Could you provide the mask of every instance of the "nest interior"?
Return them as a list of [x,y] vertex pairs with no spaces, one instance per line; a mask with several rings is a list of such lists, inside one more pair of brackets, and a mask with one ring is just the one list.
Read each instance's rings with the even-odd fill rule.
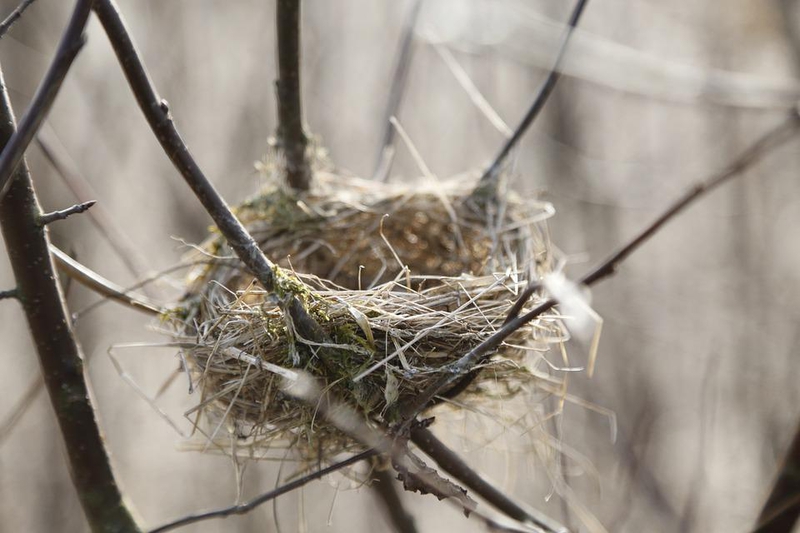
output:
[[[336,397],[362,414],[370,423],[389,424],[396,420],[403,407],[455,361],[500,328],[521,289],[550,270],[552,261],[545,220],[552,212],[547,203],[522,202],[510,195],[492,209],[476,209],[468,200],[470,189],[456,181],[414,188],[370,182],[318,171],[314,191],[298,196],[279,186],[269,187],[237,208],[237,214],[270,259],[277,262],[279,292],[296,295],[328,336],[323,345],[300,338],[289,319],[235,259],[222,237],[213,232],[199,250],[213,260],[191,273],[184,305],[169,316],[173,334],[185,347],[182,354],[194,386],[202,392],[201,401],[191,410],[206,442],[227,443],[235,435],[238,447],[265,452],[275,447],[292,446],[306,460],[319,461],[360,445],[315,417],[315,409],[283,394],[280,369],[301,369],[318,378]],[[530,352],[543,352],[563,335],[558,316],[544,316],[518,331],[490,356],[458,398],[511,397],[533,379]],[[541,301],[536,295],[527,305],[534,306]],[[441,401],[451,401],[446,390]]]

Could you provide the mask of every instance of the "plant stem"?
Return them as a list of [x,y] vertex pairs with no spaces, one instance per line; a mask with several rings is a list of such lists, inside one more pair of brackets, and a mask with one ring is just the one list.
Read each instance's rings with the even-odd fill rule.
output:
[[286,179],[289,186],[298,191],[309,191],[312,179],[312,174],[307,155],[308,139],[303,127],[300,81],[300,0],[277,0],[276,9],[277,41],[279,76],[276,83],[278,118],[277,136],[279,145],[283,150],[286,160]]
[[320,327],[308,313],[296,297],[288,295],[286,300],[280,302],[275,294],[275,280],[274,265],[266,256],[250,234],[233,213],[228,205],[202,171],[189,151],[175,125],[166,100],[160,99],[141,60],[114,0],[95,0],[94,9],[109,39],[139,106],[160,145],[215,223],[237,256],[258,280],[264,288],[292,319],[297,331],[303,338],[317,342],[325,341]]
[[[580,278],[579,283],[590,286],[614,274],[621,263],[653,236],[666,224],[689,206],[717,187],[743,172],[773,150],[782,145],[795,136],[800,126],[800,116],[794,108],[782,123],[761,137],[720,172],[705,180],[699,182],[670,204],[658,218],[613,253],[596,267]],[[449,366],[449,372],[445,373],[418,395],[416,399],[407,407],[402,418],[404,426],[412,423],[416,416],[426,408],[435,397],[444,392],[454,383],[464,378],[477,365],[497,349],[507,337],[527,323],[533,320],[557,305],[557,301],[551,298],[521,316],[506,321],[498,331]],[[513,310],[519,311],[525,302],[525,298],[520,298],[520,302],[514,305]],[[525,291],[523,297],[530,297],[534,291]]]
[[396,129],[390,120],[397,115],[400,109],[407,84],[408,74],[411,62],[414,42],[414,31],[422,5],[422,0],[414,0],[408,10],[403,26],[400,44],[395,62],[394,72],[391,81],[389,97],[384,118],[384,132],[382,138],[382,142],[373,173],[373,180],[383,182],[388,179],[394,157],[394,140]]
[[25,11],[35,0],[23,0],[0,24],[0,40],[21,17]]
[[[110,463],[91,403],[80,348],[73,332],[48,249],[48,232],[39,222],[42,213],[37,200],[29,172],[23,158],[17,167],[7,193],[0,201],[0,224],[18,289],[18,293],[39,358],[41,369],[66,447],[71,476],[91,529],[96,532],[140,532],[125,504],[112,472]],[[15,133],[15,121],[0,70],[0,144],[6,145]]]
[[0,159],[0,199],[7,193],[15,170],[21,161],[27,148],[47,115],[74,60],[84,43],[83,31],[86,25],[92,6],[92,0],[77,0],[69,22],[61,38],[55,56],[39,86],[29,107],[24,114],[17,129],[13,132],[13,136],[5,144]]
[[506,159],[512,150],[519,142],[526,131],[540,114],[553,91],[561,76],[560,67],[566,52],[570,38],[589,0],[578,0],[570,16],[567,27],[559,47],[555,61],[544,82],[541,86],[532,104],[511,137],[506,141],[490,166],[486,169],[471,196],[481,204],[496,196],[500,172]]
[[422,425],[415,425],[411,427],[410,437],[412,442],[421,450],[435,461],[443,471],[453,476],[467,488],[473,491],[497,509],[509,517],[524,523],[530,522],[548,532],[568,532],[567,528],[538,512],[526,510],[488,482],[462,459],[442,442],[428,429]]

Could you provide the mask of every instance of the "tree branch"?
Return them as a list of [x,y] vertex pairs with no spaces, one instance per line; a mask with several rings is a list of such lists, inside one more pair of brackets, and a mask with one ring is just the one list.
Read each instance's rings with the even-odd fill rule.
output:
[[407,83],[409,69],[411,62],[414,40],[414,31],[423,0],[412,0],[412,4],[408,11],[403,26],[400,45],[391,82],[388,102],[384,119],[384,132],[380,149],[373,173],[373,180],[383,182],[388,179],[392,162],[394,158],[394,150],[393,146],[396,130],[390,120],[397,115],[401,106]]
[[145,297],[134,293],[112,282],[75,260],[55,246],[50,244],[50,251],[59,270],[63,271],[71,278],[93,291],[105,297],[109,298],[139,311],[152,315],[159,315],[165,312],[164,308],[155,304]]
[[507,516],[523,523],[532,523],[548,532],[561,533],[568,533],[568,529],[543,514],[525,509],[504,494],[486,480],[443,443],[426,427],[421,424],[416,424],[411,427],[411,441],[421,450],[435,461],[441,469],[452,476]]
[[275,289],[274,266],[200,169],[181,137],[170,114],[167,102],[159,97],[146,71],[114,0],[95,0],[94,9],[108,37],[141,110],[162,148],[214,221],[220,231],[243,264],[252,272],[275,303],[281,305],[285,312],[290,315],[302,338],[318,342],[325,342],[321,328],[308,313],[296,297],[290,295],[285,301],[279,301],[274,293]]
[[300,31],[300,0],[276,0],[277,43],[279,74],[276,84],[278,111],[278,123],[277,134],[278,144],[283,150],[286,160],[286,182],[294,189],[300,191],[309,191],[312,179],[312,173],[307,154],[308,139],[303,127],[300,80],[300,58],[301,54]]
[[[19,297],[36,347],[42,372],[66,447],[71,476],[90,526],[95,532],[139,532],[138,528],[125,505],[113,475],[110,463],[91,403],[79,346],[69,322],[60,287],[57,283],[48,249],[48,236],[45,228],[38,223],[41,212],[24,158],[9,183],[8,193],[0,201],[0,225],[12,268],[18,284]],[[4,82],[0,71],[0,141],[5,147],[14,134],[15,122]]]
[[85,42],[83,34],[92,6],[92,0],[77,0],[73,13],[59,43],[56,54],[36,92],[32,101],[22,118],[18,128],[5,146],[0,157],[0,200],[8,192],[15,170],[20,163],[28,146],[48,113],[75,58]]
[[486,169],[471,196],[476,200],[483,203],[492,198],[497,194],[499,176],[505,160],[543,109],[561,76],[560,68],[571,36],[589,0],[578,0],[571,14],[568,25],[558,49],[556,58],[544,82],[541,86],[531,106],[511,137],[506,141],[490,166]]
[[21,17],[25,10],[36,0],[23,0],[0,24],[0,40]]
[[[105,208],[102,202],[88,212],[89,219],[120,258],[125,266],[132,275],[138,278],[144,275],[149,270],[147,262],[131,241],[120,228],[118,223],[115,219]],[[55,171],[74,195],[77,200],[99,197],[88,181],[74,166],[68,159],[59,157],[54,148],[43,136],[41,131],[36,138],[36,142],[42,153]]]
[[0,291],[0,300],[9,299],[18,299],[18,289],[14,288],[15,289],[12,289]]
[[[792,138],[800,127],[800,117],[797,110],[792,110],[789,117],[754,143],[721,172],[704,181],[699,182],[670,205],[662,215],[596,267],[580,279],[579,283],[590,286],[615,273],[620,264],[658,231],[662,227],[690,205],[720,185],[749,168],[767,154]],[[449,373],[445,373],[421,393],[413,404],[409,404],[402,418],[405,428],[427,407],[432,400],[455,382],[461,379],[486,357],[499,347],[506,338],[519,328],[554,307],[558,303],[553,299],[549,299],[530,311],[505,322],[502,328],[451,365]],[[525,291],[523,296],[530,297],[534,291]],[[513,308],[519,310],[524,302],[519,302]]]
[[41,225],[47,225],[53,222],[65,219],[74,214],[79,214],[85,212],[97,202],[94,199],[89,201],[77,204],[65,209],[44,214],[40,217],[39,221]]
[[150,533],[161,533],[201,521],[217,518],[223,518],[233,515],[242,515],[247,513],[259,506],[305,485],[312,481],[319,479],[329,474],[374,456],[378,454],[373,450],[367,450],[349,458],[297,479],[278,488],[263,494],[245,503],[196,514],[188,515],[151,530]]

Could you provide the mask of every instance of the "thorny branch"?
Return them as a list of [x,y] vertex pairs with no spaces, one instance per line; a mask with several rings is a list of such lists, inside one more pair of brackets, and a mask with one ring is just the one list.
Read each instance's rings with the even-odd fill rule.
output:
[[8,192],[15,170],[22,160],[25,152],[49,111],[74,60],[85,42],[83,34],[91,9],[93,0],[77,0],[73,13],[59,43],[55,56],[37,90],[31,103],[20,121],[18,127],[0,155],[0,200]]
[[[800,117],[797,110],[792,110],[785,120],[754,143],[721,172],[704,181],[699,182],[670,205],[662,215],[596,267],[580,279],[579,283],[590,286],[613,274],[622,262],[650,238],[663,226],[690,205],[718,186],[749,168],[767,154],[791,139],[800,127]],[[558,303],[553,299],[549,299],[526,313],[507,321],[502,328],[451,365],[449,374],[444,374],[418,396],[416,402],[409,405],[405,412],[403,426],[409,425],[430,402],[455,382],[461,379],[486,357],[499,347],[508,336],[524,325],[554,307]],[[533,291],[526,291],[521,297],[522,303],[532,295]]]
[[570,38],[589,0],[578,0],[571,14],[554,62],[544,82],[541,86],[531,106],[511,137],[506,141],[490,166],[486,169],[471,196],[480,203],[492,198],[497,194],[498,180],[505,160],[516,145],[543,109],[561,76],[561,64],[566,52]]
[[308,191],[312,181],[312,173],[307,154],[308,139],[303,127],[301,90],[300,85],[300,58],[301,54],[300,31],[300,8],[301,0],[277,0],[276,9],[279,77],[276,83],[279,125],[277,131],[278,146],[283,150],[286,161],[286,179],[291,188],[298,191]]

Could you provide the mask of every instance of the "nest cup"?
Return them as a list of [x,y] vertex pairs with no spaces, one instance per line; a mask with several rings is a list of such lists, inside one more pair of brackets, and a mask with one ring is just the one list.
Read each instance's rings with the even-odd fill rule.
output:
[[[551,270],[552,259],[545,220],[553,213],[549,204],[504,195],[503,201],[479,208],[470,199],[471,185],[459,180],[414,186],[378,183],[318,170],[313,191],[298,195],[279,185],[270,186],[235,209],[238,216],[270,259],[276,262],[277,297],[296,296],[325,332],[326,343],[313,343],[299,336],[290,319],[234,257],[223,238],[214,231],[198,249],[205,263],[190,273],[184,304],[169,316],[173,336],[183,345],[182,356],[194,388],[201,392],[200,402],[190,411],[205,448],[230,451],[231,444],[255,457],[282,456],[269,452],[290,447],[306,462],[329,460],[341,452],[360,450],[362,446],[315,415],[315,409],[283,393],[285,370],[299,369],[314,375],[337,399],[361,413],[370,424],[386,427],[397,420],[404,407],[454,362],[501,327],[519,292]],[[481,364],[481,370],[442,394],[435,404],[454,410],[493,399],[507,399],[536,384],[536,356],[564,336],[558,317],[548,314],[519,329]],[[542,302],[535,295],[526,308]]]

